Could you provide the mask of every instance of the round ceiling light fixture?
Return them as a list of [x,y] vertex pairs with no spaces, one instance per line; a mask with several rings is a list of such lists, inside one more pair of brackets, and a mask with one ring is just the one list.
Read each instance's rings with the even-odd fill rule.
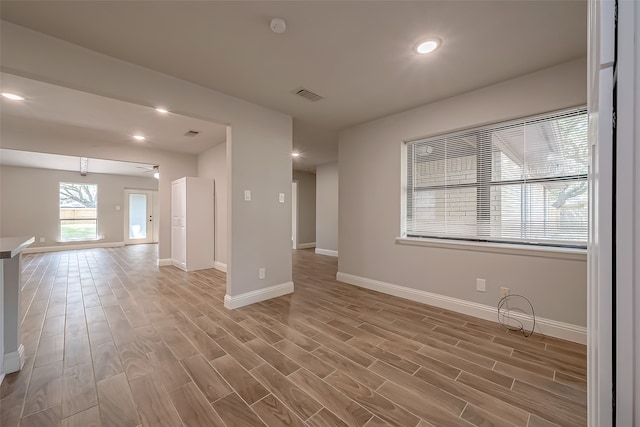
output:
[[277,34],[281,34],[285,32],[286,28],[286,24],[284,20],[281,18],[276,18],[278,17],[271,19],[270,27],[273,32]]
[[155,110],[156,111],[163,114],[167,114],[169,111],[167,109],[160,107],[156,107]]
[[296,158],[300,156],[300,153],[298,152],[292,152],[291,155],[292,157]]
[[438,49],[441,44],[440,40],[436,38],[432,38],[419,42],[415,47],[415,52],[419,54],[428,54],[433,52]]
[[147,138],[143,135],[142,135],[136,134],[138,135],[134,135],[133,138],[139,141],[143,141]]

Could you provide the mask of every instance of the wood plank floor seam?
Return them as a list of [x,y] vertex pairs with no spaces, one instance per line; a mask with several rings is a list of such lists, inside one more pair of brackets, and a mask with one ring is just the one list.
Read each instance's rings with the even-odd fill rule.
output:
[[292,251],[295,293],[231,311],[224,309],[225,274],[213,269],[187,273],[172,267],[157,267],[157,245],[135,245],[118,248],[107,248],[25,255],[23,262],[23,297],[20,309],[26,364],[21,372],[7,376],[0,387],[0,423],[3,427],[22,426],[100,427],[153,425],[254,426],[430,426],[509,425],[538,427],[555,425],[586,426],[586,347],[537,334],[529,338],[506,331],[495,323],[336,282],[337,260],[305,250]]

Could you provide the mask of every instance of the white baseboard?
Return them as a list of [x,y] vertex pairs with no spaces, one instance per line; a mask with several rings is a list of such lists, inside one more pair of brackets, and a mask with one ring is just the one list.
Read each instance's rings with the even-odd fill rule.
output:
[[226,273],[227,271],[227,267],[226,263],[223,263],[218,261],[214,261],[214,265],[213,268]]
[[309,243],[300,243],[297,245],[297,249],[304,249],[315,248],[316,246],[316,242],[313,242]]
[[257,290],[234,296],[225,295],[224,302],[224,306],[228,309],[234,309],[270,299],[288,294],[293,293],[294,289],[294,282],[286,282],[281,284],[275,285],[262,289]]
[[77,250],[84,249],[103,248],[122,247],[125,245],[124,242],[107,242],[103,243],[92,243],[72,245],[63,245],[44,247],[30,247],[23,250],[23,254],[39,253],[60,251]]
[[[335,278],[339,281],[387,294],[472,316],[482,319],[497,322],[497,308],[491,306],[442,295],[366,278],[345,273],[338,272]],[[586,345],[587,335],[586,327],[566,323],[540,317],[536,317],[536,333],[542,334]],[[531,327],[529,320],[524,316],[520,316],[512,313],[512,316],[524,322],[526,327]]]
[[329,256],[338,257],[338,251],[334,250],[325,249],[317,248],[316,246],[315,252],[316,254],[325,255]]
[[169,257],[169,259],[158,259],[158,266],[160,267],[173,265],[172,261]]
[[24,346],[21,344],[18,348],[18,350],[14,352],[4,354],[4,363],[3,368],[5,374],[9,374],[15,372],[20,371],[24,365],[25,361],[24,352]]

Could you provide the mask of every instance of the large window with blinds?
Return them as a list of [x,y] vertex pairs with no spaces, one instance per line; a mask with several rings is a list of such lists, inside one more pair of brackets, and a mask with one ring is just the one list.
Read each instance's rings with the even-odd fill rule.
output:
[[406,236],[570,247],[586,247],[588,226],[588,155],[587,116],[585,107],[541,115],[411,142],[407,143]]

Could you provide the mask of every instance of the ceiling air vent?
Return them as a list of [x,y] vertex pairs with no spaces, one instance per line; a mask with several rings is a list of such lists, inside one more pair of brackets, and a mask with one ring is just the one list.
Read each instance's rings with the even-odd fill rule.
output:
[[197,136],[200,132],[201,131],[189,130],[183,135],[189,137],[193,137]]
[[309,90],[302,88],[298,88],[300,89],[296,89],[292,92],[296,95],[300,96],[310,101],[317,101],[321,99],[323,99],[323,97]]

